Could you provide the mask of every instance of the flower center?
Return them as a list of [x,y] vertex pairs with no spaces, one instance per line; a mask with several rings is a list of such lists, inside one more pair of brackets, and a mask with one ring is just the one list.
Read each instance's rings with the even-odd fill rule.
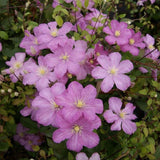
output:
[[52,36],[55,37],[58,35],[58,30],[56,29],[54,29],[51,33]]
[[126,113],[122,112],[119,114],[120,118],[124,119],[125,115],[125,114]]
[[72,78],[72,74],[71,73],[67,73],[67,77],[71,79]]
[[35,55],[36,53],[36,51],[34,47],[32,45],[30,48],[32,55]]
[[78,100],[78,102],[76,104],[77,107],[80,108],[84,107],[85,103],[81,100]]
[[119,70],[113,67],[110,71],[109,73],[113,75],[115,75],[117,72]]
[[120,31],[118,30],[115,31],[115,36],[118,37],[120,36]]
[[154,46],[150,44],[149,46],[148,44],[148,48],[152,50],[152,49],[156,48]]
[[97,54],[95,55],[100,56],[100,53],[98,52],[95,53]]
[[73,128],[73,130],[76,132],[74,133],[79,133],[81,131],[81,127],[77,125],[76,124]]
[[59,58],[63,59],[64,61],[68,60],[69,56],[70,55],[66,55],[68,54],[66,53]]
[[35,44],[39,45],[38,44],[38,40],[35,36],[34,43]]
[[129,41],[129,44],[132,45],[135,43],[135,40],[131,38]]
[[41,68],[40,66],[38,71],[40,75],[45,75],[46,73],[46,69],[42,67]]
[[21,68],[22,64],[23,63],[17,62],[14,64],[14,68],[17,69]]
[[88,61],[91,63],[92,65],[94,62],[92,59]]

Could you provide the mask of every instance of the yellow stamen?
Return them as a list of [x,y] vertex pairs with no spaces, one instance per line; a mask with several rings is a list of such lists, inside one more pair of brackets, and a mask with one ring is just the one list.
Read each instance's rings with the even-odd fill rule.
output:
[[68,78],[72,78],[72,74],[71,73],[67,73]]
[[122,118],[123,119],[125,117],[125,113],[123,112],[122,111],[119,115],[121,119]]
[[54,29],[51,33],[52,36],[55,37],[58,35],[58,30],[56,29]]
[[17,69],[21,68],[22,64],[20,62],[17,62],[14,64],[14,68]]
[[129,41],[129,44],[132,45],[135,43],[135,40],[131,38]]
[[117,73],[117,69],[116,68],[112,68],[110,71],[110,74],[115,75]]
[[80,126],[76,125],[75,124],[74,128],[73,128],[76,133],[80,132]]
[[100,56],[100,53],[98,52],[95,54],[98,56]]
[[156,48],[154,46],[150,44],[149,46],[148,44],[148,48],[152,50],[152,49]]
[[120,31],[118,30],[115,31],[115,36],[118,37],[120,36]]
[[78,100],[78,103],[77,101],[76,105],[78,108],[82,108],[85,104],[82,100]]
[[34,47],[32,45],[30,48],[32,55],[35,55],[36,53],[36,51]]
[[42,67],[40,67],[38,71],[40,74],[41,75],[45,75],[46,73],[46,69]]
[[89,62],[92,64],[95,62],[91,59]]

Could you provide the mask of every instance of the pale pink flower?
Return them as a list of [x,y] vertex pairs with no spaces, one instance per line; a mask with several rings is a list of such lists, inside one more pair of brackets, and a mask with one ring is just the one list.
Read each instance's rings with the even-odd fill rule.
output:
[[59,129],[58,129],[54,132],[52,137],[54,142],[57,143],[59,143],[64,140],[67,139],[67,147],[70,151],[71,150],[78,152],[83,148],[83,146],[90,148],[92,148],[99,144],[99,138],[97,134],[93,132],[93,130],[99,128],[100,124],[101,126],[101,121],[99,117],[97,115],[94,120],[90,121],[89,121],[83,117],[79,118],[77,121],[73,121],[69,123],[68,121],[61,119],[63,120],[59,121]]
[[121,58],[121,57],[120,53],[116,52],[112,52],[109,56],[104,55],[100,55],[97,59],[98,63],[102,66],[98,66],[93,69],[91,75],[96,79],[103,79],[102,83],[101,84],[101,90],[105,93],[110,91],[114,85],[115,84],[117,88],[123,91],[124,91],[131,85],[131,81],[129,77],[123,73],[127,73],[133,70],[133,66],[132,62],[128,60],[124,60],[120,62]]
[[137,118],[133,113],[133,112],[135,108],[132,103],[128,103],[126,104],[124,109],[121,109],[122,105],[121,99],[116,97],[111,97],[109,100],[109,110],[106,110],[103,115],[105,119],[108,123],[113,123],[111,127],[111,130],[114,131],[120,131],[121,129],[122,128],[125,133],[131,135],[129,134],[133,134],[136,131],[137,127],[136,128],[136,123],[131,121],[131,120],[135,120]]
[[103,29],[103,33],[104,32],[108,35],[105,38],[105,39],[108,43],[112,45],[117,43],[119,45],[124,45],[128,43],[130,38],[131,38],[131,34],[132,35],[130,30],[126,27],[128,27],[127,23],[123,22],[119,22],[116,20],[112,20],[111,23],[111,28],[109,27],[108,26]]

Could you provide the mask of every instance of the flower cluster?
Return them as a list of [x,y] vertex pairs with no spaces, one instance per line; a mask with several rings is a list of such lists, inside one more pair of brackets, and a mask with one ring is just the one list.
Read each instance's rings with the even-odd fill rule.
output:
[[27,133],[29,130],[29,129],[25,127],[20,123],[17,125],[16,134],[15,136],[14,134],[14,140],[21,144],[23,146],[24,146],[25,149],[29,151],[33,151],[34,146],[41,145],[42,141],[43,142],[40,136],[38,135]]
[[[20,47],[25,49],[25,53],[21,52],[15,54],[10,60],[5,63],[10,67],[4,70],[10,77],[13,82],[22,81],[23,85],[34,85],[37,92],[32,99],[26,99],[26,105],[21,111],[21,115],[26,116],[31,115],[31,119],[46,127],[50,125],[57,128],[53,133],[52,139],[56,144],[66,140],[67,149],[80,152],[84,146],[89,148],[93,148],[99,144],[100,139],[98,135],[95,131],[100,127],[102,123],[99,115],[102,114],[107,123],[113,123],[110,130],[119,131],[122,129],[125,133],[130,135],[134,133],[137,129],[135,121],[136,116],[133,112],[136,107],[131,103],[127,103],[123,109],[121,98],[107,94],[115,89],[124,92],[131,87],[130,73],[134,70],[134,64],[128,59],[123,57],[123,53],[127,52],[133,56],[138,56],[141,49],[145,49],[145,56],[157,62],[160,52],[154,46],[154,38],[148,34],[144,38],[140,31],[136,32],[132,29],[130,29],[127,23],[114,20],[109,20],[108,16],[94,8],[94,2],[91,0],[86,8],[84,0],[82,0],[82,7],[89,9],[88,13],[82,15],[80,8],[75,12],[70,14],[78,18],[75,23],[65,22],[60,28],[56,22],[43,23],[33,29],[33,33],[25,29],[25,36],[20,43]],[[19,124],[15,139],[25,146],[28,150],[32,150],[30,146],[39,144],[36,139],[32,140],[33,135],[27,136],[22,133],[26,130]],[[97,33],[98,29],[101,30],[101,35],[104,39],[103,44],[100,39],[91,45],[83,35],[81,39],[75,40],[74,33],[80,32],[78,28],[85,30],[88,34],[93,35]],[[102,93],[109,96],[109,108],[104,111],[103,101],[98,96]],[[65,0],[66,3],[71,3],[77,7],[77,1],[73,0]],[[88,159],[84,153],[83,155],[77,155],[77,160],[84,159]],[[100,160],[99,155],[95,154],[89,159],[95,159]],[[53,1],[53,8],[60,4],[58,0]],[[118,45],[120,51],[115,51]],[[45,49],[49,53],[42,53]],[[90,79],[84,86],[82,84]],[[144,71],[145,67],[140,69]],[[94,84],[98,84],[95,88]],[[107,97],[104,101],[108,101]],[[23,140],[24,136],[26,141]]]

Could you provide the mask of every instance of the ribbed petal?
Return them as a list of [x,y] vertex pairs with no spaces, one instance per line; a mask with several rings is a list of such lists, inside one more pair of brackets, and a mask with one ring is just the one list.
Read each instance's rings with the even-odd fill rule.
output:
[[109,92],[112,88],[114,84],[114,82],[111,76],[106,76],[104,80],[102,81],[101,86],[101,90],[105,93]]
[[100,160],[100,155],[97,153],[93,153],[89,160]]
[[102,79],[106,77],[107,73],[107,71],[101,67],[97,66],[99,67],[95,67],[92,71],[91,73],[92,77],[94,77],[96,79]]
[[132,134],[136,131],[137,127],[136,128],[136,123],[132,122],[129,120],[124,120],[122,123],[122,127],[125,133],[131,135]]
[[118,52],[114,52],[109,55],[109,56],[111,63],[112,66],[117,67],[119,65],[121,58],[121,54]]
[[122,120],[120,119],[116,121],[114,122],[116,123],[112,124],[111,129],[113,131],[117,131],[115,130],[120,131],[121,130],[121,126]]
[[117,120],[120,118],[115,114],[112,114],[114,113],[110,110],[106,110],[103,115],[105,119],[108,123],[112,123]]
[[122,102],[120,98],[115,97],[111,97],[109,100],[109,109],[111,109],[114,113],[119,114],[122,106]]
[[131,71],[132,69],[133,71],[133,65],[131,61],[127,60],[123,60],[122,63],[121,61],[118,67],[118,73],[127,73]]
[[76,160],[88,160],[88,158],[86,154],[82,152],[78,153],[76,156]]
[[121,74],[119,74],[115,76],[114,75],[113,79],[115,83],[117,88],[123,91],[124,91],[131,85],[131,81],[129,77],[125,75]]

